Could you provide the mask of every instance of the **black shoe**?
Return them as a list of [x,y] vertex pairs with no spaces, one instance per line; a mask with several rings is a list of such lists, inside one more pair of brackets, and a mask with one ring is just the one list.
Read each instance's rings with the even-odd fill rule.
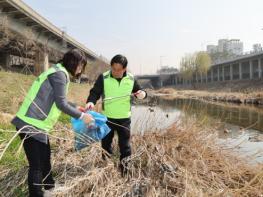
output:
[[55,186],[55,182],[53,179],[52,181],[46,182],[44,182],[44,189],[46,190],[50,190],[54,188]]
[[128,173],[129,173],[128,164],[127,162],[121,161],[121,163],[119,165],[119,169],[121,173],[122,178],[123,177],[127,177]]
[[45,185],[44,188],[46,190],[50,190],[54,188],[55,187],[54,183],[53,185],[51,184],[49,185]]

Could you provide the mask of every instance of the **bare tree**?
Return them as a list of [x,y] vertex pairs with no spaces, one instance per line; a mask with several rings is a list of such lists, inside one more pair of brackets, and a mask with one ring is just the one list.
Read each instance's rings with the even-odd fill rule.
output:
[[206,52],[198,52],[196,56],[196,75],[199,75],[201,78],[202,80],[203,76],[206,76],[209,69],[210,69],[211,65],[211,60],[210,55]]
[[185,55],[181,60],[180,65],[180,71],[184,79],[191,80],[193,79],[193,73],[194,73],[196,68],[195,63],[195,55],[193,54],[189,54]]
[[184,79],[189,80],[190,80],[194,83],[195,80],[193,79],[195,75],[197,77],[198,75],[202,77],[202,76],[206,75],[207,71],[210,69],[211,63],[211,59],[209,55],[205,52],[195,52],[197,53],[189,54],[185,55],[181,60],[180,65],[180,72],[181,72]]

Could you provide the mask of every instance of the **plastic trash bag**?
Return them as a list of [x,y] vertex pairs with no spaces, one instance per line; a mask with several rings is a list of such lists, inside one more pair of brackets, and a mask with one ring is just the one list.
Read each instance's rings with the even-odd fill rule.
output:
[[83,122],[83,121],[78,119],[72,118],[71,119],[72,126],[75,133],[75,150],[80,150],[86,147],[90,144],[101,140],[110,132],[110,128],[108,127],[106,123],[107,121],[107,117],[101,114],[94,111],[87,111],[88,114],[92,115],[95,121],[91,123],[88,125]]

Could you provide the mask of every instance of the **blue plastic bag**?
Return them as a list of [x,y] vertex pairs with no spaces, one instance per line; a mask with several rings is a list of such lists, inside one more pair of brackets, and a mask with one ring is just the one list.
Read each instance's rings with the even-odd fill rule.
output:
[[83,121],[78,119],[72,118],[71,119],[72,126],[75,133],[75,150],[80,150],[86,147],[90,144],[101,140],[110,132],[110,128],[108,127],[106,123],[107,121],[107,117],[101,114],[94,111],[88,111],[85,113],[92,115],[95,121],[91,123],[88,125],[83,122]]

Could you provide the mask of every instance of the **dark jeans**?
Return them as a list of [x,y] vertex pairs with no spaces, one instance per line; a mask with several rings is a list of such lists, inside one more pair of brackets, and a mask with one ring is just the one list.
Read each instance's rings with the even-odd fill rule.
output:
[[55,183],[52,177],[51,169],[50,156],[51,151],[50,150],[50,145],[48,140],[48,144],[43,143],[31,137],[27,138],[26,134],[22,133],[19,134],[19,135],[22,141],[26,136],[26,138],[24,141],[23,145],[29,164],[28,180],[29,196],[32,197],[39,197],[43,196],[42,186],[44,185],[45,190],[46,189],[50,189],[54,187],[54,183]]
[[[130,136],[130,128],[131,120],[129,119],[112,119],[108,118],[109,122],[106,123],[110,128],[111,130],[109,134],[104,138],[102,140],[102,148],[106,150],[109,154],[112,154],[112,142],[114,135],[114,131],[116,131],[118,135],[118,141],[120,152],[120,161],[122,161],[122,159],[131,155]],[[123,126],[123,127],[115,125],[115,124],[109,123],[112,122]],[[122,165],[120,166],[122,171],[125,166]],[[122,128],[125,127],[127,128]]]

